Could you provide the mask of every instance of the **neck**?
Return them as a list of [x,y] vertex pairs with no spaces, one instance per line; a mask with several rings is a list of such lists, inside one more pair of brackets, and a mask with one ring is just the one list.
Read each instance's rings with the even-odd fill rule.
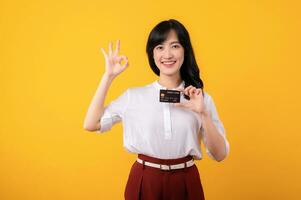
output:
[[176,87],[180,85],[182,81],[181,77],[179,75],[175,76],[168,76],[160,74],[159,81],[158,79],[159,84],[167,88],[168,89],[176,88]]

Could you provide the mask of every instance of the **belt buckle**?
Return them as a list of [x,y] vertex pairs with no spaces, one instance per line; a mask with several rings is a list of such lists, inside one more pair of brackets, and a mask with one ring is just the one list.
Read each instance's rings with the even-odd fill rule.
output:
[[167,165],[168,167],[168,169],[163,169],[161,163],[160,165],[160,169],[163,170],[171,170],[171,165]]

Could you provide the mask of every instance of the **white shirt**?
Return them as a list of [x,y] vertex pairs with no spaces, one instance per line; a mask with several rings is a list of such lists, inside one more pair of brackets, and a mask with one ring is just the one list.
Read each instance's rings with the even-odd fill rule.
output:
[[[207,147],[205,135],[198,130],[203,129],[201,119],[195,112],[185,108],[175,107],[173,103],[159,102],[159,93],[160,89],[166,89],[157,80],[145,86],[129,88],[118,97],[112,101],[108,106],[104,107],[104,113],[101,119],[101,129],[96,133],[103,133],[111,129],[114,124],[122,121],[123,131],[123,141],[124,147],[129,153],[143,154],[163,159],[173,159],[192,155],[196,161],[202,159],[202,152],[200,146],[201,138],[208,154],[208,156],[215,160]],[[211,115],[213,122],[224,139],[226,146],[227,156],[229,152],[229,143],[226,137],[223,124],[220,120],[213,100],[207,92],[204,92],[204,103]],[[184,88],[184,79],[178,87],[172,89]],[[187,101],[181,92],[180,102]]]

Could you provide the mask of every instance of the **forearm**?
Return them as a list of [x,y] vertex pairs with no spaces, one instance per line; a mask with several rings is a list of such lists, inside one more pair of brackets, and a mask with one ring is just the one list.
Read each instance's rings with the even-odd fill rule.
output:
[[96,127],[97,124],[99,120],[103,114],[104,110],[104,104],[107,93],[110,86],[114,78],[104,74],[102,77],[97,89],[87,111],[86,116],[84,122],[84,129],[89,130],[93,130],[98,128],[100,127]]
[[202,125],[204,129],[205,139],[206,137],[206,142],[208,149],[217,161],[221,161],[222,160],[226,157],[226,145],[223,136],[219,133],[217,128],[214,124],[208,111],[205,111],[199,114],[202,120]]

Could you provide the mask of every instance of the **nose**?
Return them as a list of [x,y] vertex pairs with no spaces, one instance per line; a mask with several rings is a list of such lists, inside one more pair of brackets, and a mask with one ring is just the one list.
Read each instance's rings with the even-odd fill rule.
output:
[[172,50],[171,52],[170,48],[166,48],[163,53],[163,57],[164,59],[168,59],[173,57]]

